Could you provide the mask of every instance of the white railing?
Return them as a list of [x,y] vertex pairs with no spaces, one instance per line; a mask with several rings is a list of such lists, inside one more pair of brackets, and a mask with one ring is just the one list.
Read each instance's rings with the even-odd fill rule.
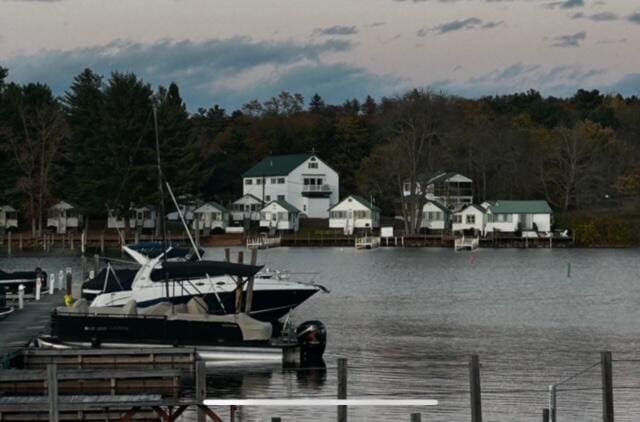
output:
[[360,237],[355,237],[355,247],[358,249],[371,249],[378,248],[381,243],[381,238],[378,236],[364,236]]
[[281,236],[269,237],[271,236],[255,236],[251,237],[247,237],[246,244],[247,249],[263,249],[279,247],[281,244]]
[[328,193],[332,192],[332,189],[330,185],[326,184],[322,185],[303,185],[303,192],[324,192]]
[[479,237],[471,238],[467,238],[463,236],[455,239],[454,247],[455,251],[466,250],[476,250],[479,246]]

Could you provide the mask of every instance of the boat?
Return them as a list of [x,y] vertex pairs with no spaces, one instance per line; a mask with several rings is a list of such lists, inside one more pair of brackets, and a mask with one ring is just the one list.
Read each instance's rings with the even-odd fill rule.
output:
[[39,276],[41,279],[41,287],[42,291],[46,290],[47,284],[47,274],[37,267],[34,271],[24,271],[6,272],[0,269],[0,288],[3,293],[8,294],[17,294],[20,285],[24,285],[24,294],[31,294],[35,292],[36,286],[36,282]]
[[4,293],[5,292],[0,292],[0,320],[4,319],[6,317],[14,311],[14,308],[12,307],[7,306],[6,301],[6,297]]
[[[149,258],[128,247],[124,247],[125,251],[141,265],[138,270],[124,269],[113,269],[110,264],[96,276],[84,283],[82,288],[83,298],[91,301],[91,307],[123,306],[130,300],[134,300],[141,309],[167,300],[175,304],[187,303],[194,296],[202,296],[207,304],[210,313],[220,315],[238,312],[245,304],[236,300],[239,280],[253,278],[253,298],[250,315],[262,321],[275,322],[315,294],[321,291],[328,292],[322,285],[289,280],[287,276],[279,272],[264,270],[262,266],[256,266],[219,261],[208,261],[162,262],[162,256]],[[248,283],[244,282],[241,287],[245,299]]]
[[283,359],[283,349],[295,349],[299,352],[298,361],[303,364],[321,362],[326,343],[326,329],[320,321],[307,321],[298,327],[293,337],[274,337],[272,324],[255,319],[243,313],[219,315],[213,315],[208,312],[206,303],[200,298],[195,297],[185,304],[176,305],[168,302],[163,302],[140,310],[132,299],[123,307],[90,307],[86,300],[80,299],[71,307],[58,307],[52,312],[50,334],[38,337],[38,347],[69,348],[88,347],[95,348],[193,347],[204,360],[231,359],[271,360]]

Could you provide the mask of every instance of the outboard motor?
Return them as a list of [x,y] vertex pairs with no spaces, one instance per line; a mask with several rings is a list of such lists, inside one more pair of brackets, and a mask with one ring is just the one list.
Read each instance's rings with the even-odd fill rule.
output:
[[321,321],[315,320],[307,321],[299,325],[296,331],[297,339],[300,345],[300,360],[302,365],[306,365],[310,364],[323,362],[322,356],[325,350],[326,344],[327,333],[325,325]]

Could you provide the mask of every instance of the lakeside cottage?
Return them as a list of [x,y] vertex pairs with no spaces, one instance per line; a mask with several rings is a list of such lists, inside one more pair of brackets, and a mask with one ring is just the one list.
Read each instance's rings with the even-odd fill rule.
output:
[[198,229],[207,235],[211,232],[224,232],[229,225],[230,215],[230,211],[225,207],[214,201],[209,201],[194,211],[194,219],[192,223],[192,227],[194,230]]
[[308,218],[329,218],[329,209],[338,202],[339,194],[339,178],[338,173],[321,160],[317,155],[310,153],[308,154],[300,154],[271,156],[267,157],[243,174],[243,196],[249,194],[260,200],[262,204],[283,201],[293,206]]
[[47,226],[55,229],[57,234],[65,234],[70,229],[78,229],[82,223],[82,217],[78,212],[74,206],[64,201],[60,201],[48,209],[47,214]]
[[260,211],[263,206],[262,200],[251,194],[246,194],[234,201],[232,205],[231,215],[234,222],[240,222],[249,224],[260,221]]
[[18,228],[18,217],[16,209],[15,209],[9,205],[2,205],[0,208],[0,231],[5,231],[14,228]]
[[470,204],[465,206],[460,210],[454,213],[452,219],[452,230],[454,231],[473,230],[484,235],[487,218],[486,216],[487,210],[482,206],[474,204]]
[[495,201],[488,201],[482,204],[487,207],[487,220],[485,232],[499,231],[506,232],[527,231],[548,232],[551,230],[552,218],[552,210],[547,201],[541,200],[499,200]]
[[356,195],[350,195],[329,209],[329,228],[343,229],[345,234],[349,235],[353,234],[356,229],[371,229],[380,227],[380,208],[371,202],[360,196]]
[[[473,203],[473,183],[471,179],[457,172],[446,172],[435,176],[428,180],[425,189],[421,188],[420,183],[416,184],[415,188],[417,192],[423,192],[428,200],[436,201],[441,204],[450,209],[457,209],[465,205]],[[403,195],[408,197],[411,193],[411,186],[409,182],[403,183]]]
[[434,200],[428,200],[423,207],[421,224],[420,225],[421,229],[436,230],[447,230],[450,226],[450,221],[451,211],[442,204]]
[[[152,229],[156,228],[157,220],[157,213],[155,207],[149,206],[141,206],[137,207],[131,207],[129,210],[129,228],[141,230],[144,229]],[[125,226],[125,217],[110,216],[107,221],[107,228],[112,228],[123,229]]]
[[299,220],[301,212],[296,207],[284,200],[273,200],[260,210],[260,227],[267,228],[272,232],[281,231],[292,231],[297,232],[299,228]]

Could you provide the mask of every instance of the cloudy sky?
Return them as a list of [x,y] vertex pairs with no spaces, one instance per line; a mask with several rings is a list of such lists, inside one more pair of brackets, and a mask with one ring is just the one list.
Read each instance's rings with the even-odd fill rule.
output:
[[113,70],[134,72],[155,86],[177,81],[191,110],[219,104],[231,110],[255,98],[265,99],[283,90],[303,93],[308,99],[315,91],[332,103],[355,97],[393,95],[414,87],[432,88],[454,94],[474,97],[482,95],[536,89],[548,95],[569,96],[579,87],[640,95],[640,1],[636,0],[107,0],[0,0],[0,65],[10,69],[10,79],[19,82],[39,81],[48,83],[61,95],[77,73],[87,66],[106,76]]

